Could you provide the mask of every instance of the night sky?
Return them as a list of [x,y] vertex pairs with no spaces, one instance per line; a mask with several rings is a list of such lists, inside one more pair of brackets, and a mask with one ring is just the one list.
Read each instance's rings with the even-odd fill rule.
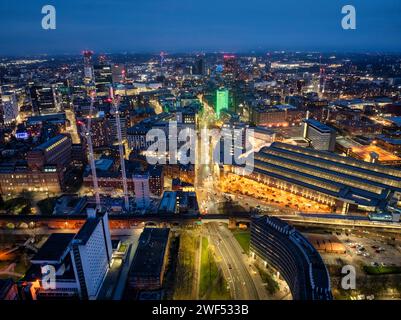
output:
[[[170,52],[217,51],[227,51],[236,52],[274,50],[359,51],[382,51],[401,52],[401,0],[279,0],[249,0],[243,1],[223,0],[43,0],[0,0],[0,55],[21,55],[45,53],[78,53],[85,49],[91,49],[97,52],[111,53],[116,52],[157,52],[162,50]],[[343,30],[341,26],[341,7],[347,4],[353,4],[357,11],[357,30]],[[42,16],[41,7],[47,4],[55,5],[57,12],[57,30],[42,30],[41,25]]]

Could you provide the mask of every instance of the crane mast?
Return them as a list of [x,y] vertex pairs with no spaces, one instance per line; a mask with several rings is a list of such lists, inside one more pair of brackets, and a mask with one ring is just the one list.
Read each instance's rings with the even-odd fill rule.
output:
[[91,95],[91,100],[89,112],[89,115],[87,119],[87,125],[83,124],[86,140],[88,145],[89,161],[91,169],[92,178],[96,204],[96,209],[99,210],[101,209],[100,197],[96,169],[94,157],[92,140],[91,133],[91,121],[93,114],[93,110],[95,99],[95,93],[93,90],[90,95]]
[[110,87],[110,98],[111,98],[115,113],[115,117],[117,133],[118,142],[120,159],[123,186],[124,198],[125,209],[128,211],[130,210],[130,206],[129,199],[127,181],[125,163],[122,134],[121,127],[119,109],[119,98],[114,96],[114,91],[113,87]]

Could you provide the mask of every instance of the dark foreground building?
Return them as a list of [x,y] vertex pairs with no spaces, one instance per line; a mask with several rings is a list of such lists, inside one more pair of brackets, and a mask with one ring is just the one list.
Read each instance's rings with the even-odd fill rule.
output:
[[330,285],[330,280],[328,272],[317,250],[310,244],[306,238],[293,227],[281,220],[275,217],[263,216],[257,216],[252,219],[250,249],[252,254],[263,260],[277,270],[287,283],[291,291],[294,300],[332,300],[332,295]]
[[131,268],[129,276],[129,286],[134,289],[139,290],[159,290],[162,286],[164,273],[168,258],[168,254],[170,235],[170,229],[166,228],[145,228],[142,233],[139,239],[139,242]]

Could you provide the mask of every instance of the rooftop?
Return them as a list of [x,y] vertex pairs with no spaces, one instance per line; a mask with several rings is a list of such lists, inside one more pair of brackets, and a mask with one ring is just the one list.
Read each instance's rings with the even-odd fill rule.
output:
[[100,220],[100,217],[94,217],[96,218],[91,218],[86,220],[85,224],[81,227],[79,231],[76,235],[74,239],[74,243],[76,240],[80,244],[86,244],[86,243],[89,239],[94,231],[98,225]]
[[388,151],[385,150],[375,145],[370,145],[366,146],[352,147],[352,152],[356,155],[361,159],[368,162],[371,160],[371,153],[373,152],[377,154],[378,156],[378,161],[381,162],[396,162],[401,161],[401,158]]
[[170,229],[166,228],[145,228],[140,237],[138,246],[130,272],[131,275],[136,276],[159,276],[162,269],[165,254],[167,247]]
[[305,119],[304,122],[316,128],[320,131],[325,133],[329,133],[334,131],[334,129],[316,120],[312,119]]
[[69,251],[69,246],[73,239],[76,234],[70,233],[55,233],[50,235],[50,236],[44,244],[35,255],[31,261],[34,263],[36,262],[38,263],[42,261],[57,263],[60,263],[61,261]]

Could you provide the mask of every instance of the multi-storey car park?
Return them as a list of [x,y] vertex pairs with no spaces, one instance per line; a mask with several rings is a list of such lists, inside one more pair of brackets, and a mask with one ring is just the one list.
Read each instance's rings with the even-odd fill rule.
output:
[[278,271],[287,283],[289,287],[294,300],[333,300],[332,296],[329,275],[321,257],[315,248],[310,244],[306,238],[293,227],[281,220],[275,217],[261,216],[256,216],[252,218],[250,250],[253,257],[261,259]]
[[[269,147],[266,147],[254,154],[254,170],[248,177],[258,182],[267,184],[314,201],[332,206],[333,211],[345,214],[350,211],[379,212],[385,211],[389,205],[394,205],[401,197],[401,170],[387,167],[350,158],[337,155],[332,153],[314,150],[276,142]],[[232,169],[236,173],[241,174],[243,169],[237,166]]]

